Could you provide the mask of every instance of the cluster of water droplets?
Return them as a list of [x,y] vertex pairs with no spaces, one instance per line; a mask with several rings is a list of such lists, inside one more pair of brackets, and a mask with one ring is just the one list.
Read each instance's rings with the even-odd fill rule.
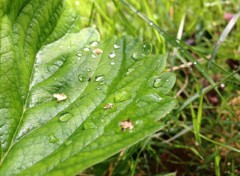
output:
[[[110,59],[114,59],[116,56],[115,50],[122,48],[121,47],[121,45],[117,44],[115,44],[113,45],[114,51],[111,51],[108,55],[108,56]],[[114,60],[110,62],[111,67],[112,66],[116,64],[115,63]]]

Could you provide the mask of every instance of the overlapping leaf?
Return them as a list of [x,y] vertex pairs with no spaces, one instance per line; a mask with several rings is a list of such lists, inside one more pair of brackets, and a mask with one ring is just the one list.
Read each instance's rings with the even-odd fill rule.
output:
[[[87,28],[80,31],[78,26],[79,22],[77,14],[63,2],[59,0],[42,1],[38,0],[26,1],[12,1],[4,0],[0,7],[1,16],[0,27],[0,53],[1,59],[0,68],[0,122],[1,160],[0,175],[73,175],[109,157],[118,152],[123,148],[131,145],[160,129],[164,126],[159,120],[172,110],[176,103],[174,99],[165,95],[173,87],[176,77],[170,73],[161,73],[165,66],[166,62],[163,56],[152,56],[148,45],[130,37],[118,38],[110,38],[103,42],[99,42],[98,32],[92,28]],[[134,127],[132,130],[124,129],[118,124],[129,119]],[[65,97],[61,100],[56,99],[56,95]]]

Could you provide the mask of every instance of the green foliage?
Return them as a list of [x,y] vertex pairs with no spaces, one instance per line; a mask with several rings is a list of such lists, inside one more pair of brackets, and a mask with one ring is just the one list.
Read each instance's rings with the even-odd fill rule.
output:
[[[96,173],[100,167],[104,174],[114,175],[135,173],[141,175],[151,175],[169,173],[177,171],[177,175],[216,175],[217,171],[224,175],[239,175],[240,171],[239,135],[239,101],[240,94],[239,89],[240,77],[239,72],[240,20],[236,21],[239,16],[239,0],[230,1],[198,0],[179,0],[175,1],[163,0],[150,1],[146,0],[122,0],[118,1],[114,0],[105,1],[101,0],[94,0],[81,3],[81,17],[83,26],[93,25],[99,27],[101,37],[106,38],[111,34],[121,36],[127,34],[137,37],[141,36],[145,40],[151,40],[153,47],[153,53],[162,52],[159,38],[165,40],[168,55],[167,60],[167,68],[177,74],[177,81],[174,91],[180,105],[176,112],[170,114],[167,128],[149,137],[146,146],[139,142],[121,155],[112,158],[90,169],[84,173]],[[218,165],[215,159],[217,151],[214,145],[218,146],[220,159]],[[230,20],[227,16],[235,15],[235,22]],[[209,58],[214,61],[209,65]]]
[[[161,129],[166,125],[160,120],[170,112],[176,105],[176,99],[166,95],[175,84],[175,75],[171,73],[162,73],[166,65],[166,58],[161,55],[151,55],[151,44],[129,37],[118,38],[114,37],[106,39],[104,42],[100,42],[99,33],[93,28],[86,28],[80,31],[81,23],[77,9],[72,4],[59,0],[42,1],[38,0],[26,1],[17,1],[3,0],[0,5],[0,55],[1,59],[0,66],[0,113],[1,117],[0,124],[1,160],[0,175],[73,175],[113,155],[122,149],[131,145]],[[123,123],[130,125],[126,127]]]

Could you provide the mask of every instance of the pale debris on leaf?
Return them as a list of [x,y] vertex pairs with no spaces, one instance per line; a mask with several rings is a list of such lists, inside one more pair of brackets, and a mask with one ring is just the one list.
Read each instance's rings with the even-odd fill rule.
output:
[[67,96],[65,94],[61,93],[59,94],[53,94],[53,97],[57,99],[57,102],[59,102],[67,99]]
[[103,51],[99,48],[95,48],[93,51],[93,53],[99,55],[103,53]]
[[109,109],[113,108],[113,104],[111,103],[109,103],[105,105],[104,108],[105,109]]
[[135,127],[134,126],[131,121],[132,120],[128,119],[119,123],[122,129],[122,131],[125,131],[127,129],[131,130]]

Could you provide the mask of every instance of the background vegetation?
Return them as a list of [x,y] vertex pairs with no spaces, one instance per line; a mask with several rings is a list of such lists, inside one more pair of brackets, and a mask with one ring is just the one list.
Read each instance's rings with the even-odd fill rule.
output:
[[[74,5],[79,6],[82,27],[95,26],[99,30],[102,40],[114,35],[120,36],[131,35],[151,42],[153,46],[153,53],[163,53],[167,55],[168,65],[168,71],[175,72],[177,76],[177,81],[174,91],[179,103],[178,109],[168,116],[168,127],[130,148],[124,150],[119,154],[89,169],[79,175],[158,175],[176,172],[176,175],[240,175],[240,145],[239,141],[240,119],[240,77],[239,73],[240,57],[240,20],[232,27],[227,25],[234,14],[239,13],[240,0],[128,0],[127,4],[116,0],[93,0],[91,1],[76,1]],[[130,5],[149,18],[153,23],[140,18],[138,14],[129,9]]]

